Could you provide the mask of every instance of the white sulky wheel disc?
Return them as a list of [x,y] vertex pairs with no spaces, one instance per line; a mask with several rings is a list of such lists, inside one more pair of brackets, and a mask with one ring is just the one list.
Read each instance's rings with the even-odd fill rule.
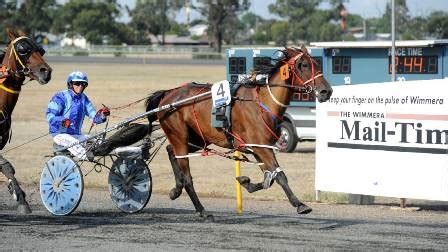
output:
[[121,157],[113,162],[109,175],[109,189],[111,198],[115,205],[122,211],[128,213],[134,213],[143,209],[147,204],[151,196],[152,190],[152,180],[150,172],[145,162],[141,159],[137,159],[121,158]]
[[57,155],[46,162],[41,175],[40,184],[40,193],[43,204],[50,213],[63,216],[72,213],[78,206],[81,200],[83,192],[83,175],[78,165],[69,157],[62,155]]

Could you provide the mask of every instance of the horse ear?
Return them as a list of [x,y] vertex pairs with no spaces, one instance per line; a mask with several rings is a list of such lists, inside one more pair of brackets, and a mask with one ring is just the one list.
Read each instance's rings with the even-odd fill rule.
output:
[[300,50],[305,53],[308,54],[308,51],[305,45],[303,44],[302,43]]
[[17,30],[11,28],[7,28],[7,33],[10,40],[13,41],[15,38],[20,37],[19,31],[15,31]]
[[296,48],[292,47],[288,47],[287,49],[286,47],[286,57],[288,58],[293,56],[297,54]]

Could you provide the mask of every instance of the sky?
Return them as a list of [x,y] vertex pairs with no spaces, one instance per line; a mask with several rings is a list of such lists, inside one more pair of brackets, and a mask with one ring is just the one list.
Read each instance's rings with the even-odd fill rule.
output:
[[[349,13],[361,15],[363,18],[380,17],[384,13],[385,7],[387,2],[391,2],[391,0],[351,0],[344,4],[349,12]],[[448,0],[407,0],[407,5],[411,16],[428,16],[432,11],[439,10],[448,12]],[[268,5],[276,2],[276,0],[252,0],[251,3],[250,11],[267,19],[277,17],[268,12]],[[128,5],[132,9],[135,5],[135,0],[118,0],[119,3]],[[176,20],[179,22],[185,22],[185,12],[181,12],[176,15]],[[196,13],[192,13],[190,21],[200,16]],[[328,4],[322,4],[322,8],[328,7]],[[123,17],[122,21],[126,22],[127,17]]]

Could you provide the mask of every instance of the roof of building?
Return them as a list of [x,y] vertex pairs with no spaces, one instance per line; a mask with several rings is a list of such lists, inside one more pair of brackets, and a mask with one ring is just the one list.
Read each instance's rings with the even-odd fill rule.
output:
[[[392,41],[338,41],[334,42],[311,42],[310,44],[311,46],[327,48],[388,48],[392,47]],[[431,47],[435,45],[442,44],[448,44],[448,39],[443,39],[439,40],[410,40],[396,41],[394,46],[401,47]]]

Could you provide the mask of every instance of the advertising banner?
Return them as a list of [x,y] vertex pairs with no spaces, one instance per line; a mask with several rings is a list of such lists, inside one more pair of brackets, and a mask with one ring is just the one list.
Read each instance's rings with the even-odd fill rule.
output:
[[448,201],[448,79],[337,86],[329,102],[317,104],[316,180],[316,190],[393,197]]

